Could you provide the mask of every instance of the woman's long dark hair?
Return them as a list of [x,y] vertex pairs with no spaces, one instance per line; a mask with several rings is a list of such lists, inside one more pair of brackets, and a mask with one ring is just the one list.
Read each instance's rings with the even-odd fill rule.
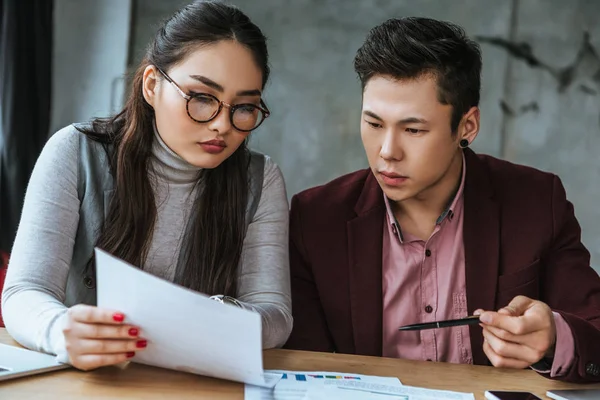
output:
[[[225,40],[235,40],[250,50],[263,73],[263,89],[269,77],[268,56],[265,37],[259,28],[251,22],[247,16],[235,7],[216,2],[197,1],[182,9],[165,22],[148,48],[145,56],[134,76],[130,95],[123,110],[111,119],[95,119],[90,126],[78,129],[92,139],[105,144],[110,156],[110,166],[115,188],[107,216],[99,234],[97,246],[134,265],[143,267],[151,243],[157,212],[149,174],[152,143],[154,139],[153,126],[154,110],[143,98],[143,72],[149,64],[166,71],[199,45],[214,43]],[[246,230],[245,220],[248,195],[248,173],[249,153],[245,142],[217,168],[200,170],[197,194],[184,236],[178,260],[175,282],[194,290],[209,294],[223,294],[235,296],[237,289],[238,267]]]

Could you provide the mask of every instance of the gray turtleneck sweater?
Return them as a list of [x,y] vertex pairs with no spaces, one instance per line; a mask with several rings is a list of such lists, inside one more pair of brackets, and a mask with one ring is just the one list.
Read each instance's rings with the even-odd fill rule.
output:
[[[62,331],[67,309],[64,304],[66,283],[79,217],[79,202],[77,190],[78,170],[78,142],[82,134],[70,125],[58,132],[49,139],[37,162],[29,182],[17,236],[13,247],[2,299],[2,313],[8,331],[14,339],[28,348],[54,354],[64,354],[64,340]],[[256,212],[245,237],[240,264],[240,274],[237,297],[243,307],[260,313],[263,321],[263,348],[281,347],[288,337],[292,327],[288,248],[288,204],[283,177],[277,165],[266,157],[262,195]],[[194,197],[194,187],[199,169],[189,164],[168,148],[156,132],[153,148],[153,185],[158,215],[144,270],[169,281],[174,280],[175,266],[186,222],[189,218]]]

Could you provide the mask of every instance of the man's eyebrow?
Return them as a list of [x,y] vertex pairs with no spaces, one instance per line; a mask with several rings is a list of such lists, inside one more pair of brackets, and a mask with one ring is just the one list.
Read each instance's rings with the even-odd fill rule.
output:
[[383,119],[373,112],[368,110],[366,110],[362,113],[365,115],[378,120],[383,121]]
[[[397,121],[397,124],[404,124],[417,123],[426,124],[429,122],[425,119],[416,117],[407,117]],[[365,115],[383,122],[383,118],[382,118],[372,111],[366,110],[362,112]]]
[[415,117],[407,117],[409,118],[405,118],[398,121],[399,124],[403,124],[418,123],[424,124],[428,123],[428,121],[424,119]]

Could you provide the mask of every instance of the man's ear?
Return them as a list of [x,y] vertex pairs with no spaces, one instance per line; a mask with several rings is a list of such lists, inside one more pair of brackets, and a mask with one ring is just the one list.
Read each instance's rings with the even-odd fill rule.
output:
[[458,135],[457,135],[459,142],[463,140],[467,140],[470,145],[474,141],[477,136],[479,132],[480,126],[480,111],[478,107],[472,107],[462,118],[458,128]]

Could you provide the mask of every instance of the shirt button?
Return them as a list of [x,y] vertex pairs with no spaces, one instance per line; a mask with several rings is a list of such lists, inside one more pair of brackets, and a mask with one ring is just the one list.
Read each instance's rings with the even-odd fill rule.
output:
[[430,305],[428,305],[425,307],[425,311],[428,313],[432,313],[433,309]]
[[90,276],[85,276],[83,280],[84,285],[89,289],[93,289],[94,287],[94,282],[93,278],[89,277]]
[[430,257],[431,256],[431,252],[428,248],[425,252],[426,257]]

